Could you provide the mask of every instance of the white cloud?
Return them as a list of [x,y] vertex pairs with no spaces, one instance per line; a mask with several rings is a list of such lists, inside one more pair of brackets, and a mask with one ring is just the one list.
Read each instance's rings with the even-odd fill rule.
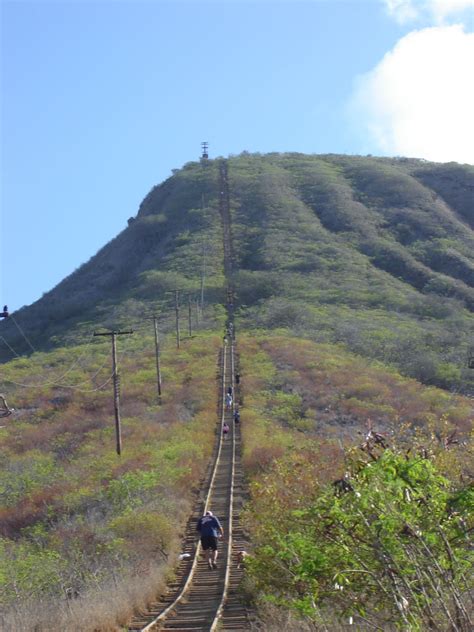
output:
[[439,24],[444,23],[448,17],[456,16],[465,11],[471,10],[471,25],[474,20],[474,0],[382,0],[385,5],[388,12],[395,20],[402,24],[412,21],[424,19]]
[[392,17],[398,22],[403,24],[417,18],[419,14],[417,9],[414,5],[413,0],[383,0],[389,14]]
[[448,16],[455,15],[463,11],[470,9],[471,11],[470,17],[471,27],[473,26],[474,18],[474,0],[430,0],[426,3],[429,5],[429,9],[434,18],[438,23],[442,23]]
[[377,150],[387,154],[417,157],[441,162],[450,161],[474,163],[474,83],[471,78],[474,59],[474,34],[465,32],[461,25],[428,28],[411,32],[400,40],[372,71],[358,78],[355,91],[350,106],[351,114],[356,116],[358,128],[375,144]]

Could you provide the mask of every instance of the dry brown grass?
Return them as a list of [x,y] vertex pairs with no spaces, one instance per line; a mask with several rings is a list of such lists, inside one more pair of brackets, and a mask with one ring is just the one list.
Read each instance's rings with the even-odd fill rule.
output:
[[135,604],[135,612],[145,608],[163,589],[166,583],[167,567],[163,564],[151,563],[146,573],[122,578],[112,578],[107,582],[102,583],[96,590],[89,590],[76,599],[58,598],[25,602],[10,608],[0,616],[0,629],[5,632],[119,632],[135,614],[131,604]]

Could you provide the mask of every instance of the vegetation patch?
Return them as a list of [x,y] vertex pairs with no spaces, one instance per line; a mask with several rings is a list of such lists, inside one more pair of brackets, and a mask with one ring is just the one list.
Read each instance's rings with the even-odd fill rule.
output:
[[472,487],[470,483],[472,448],[468,442],[471,430],[472,401],[426,386],[348,353],[344,348],[283,336],[264,335],[239,338],[243,398],[242,419],[244,462],[251,485],[251,499],[243,516],[253,547],[244,588],[258,606],[265,625],[285,618],[303,629],[325,629],[356,622],[360,629],[448,629],[454,620],[459,630],[469,630],[472,611],[468,597],[472,588]]
[[[180,537],[193,500],[210,458],[215,433],[216,363],[221,336],[203,333],[193,339],[183,340],[181,350],[176,352],[173,339],[162,340],[163,392],[161,405],[157,405],[154,340],[151,332],[126,342],[127,353],[120,358],[123,450],[119,458],[115,452],[112,392],[110,382],[110,348],[92,349],[90,356],[78,347],[65,354],[62,349],[32,357],[28,364],[19,359],[4,366],[4,376],[14,390],[16,412],[1,431],[4,448],[0,465],[0,491],[2,498],[0,517],[0,596],[4,613],[2,625],[5,629],[27,629],[57,622],[57,630],[77,630],[109,625],[93,595],[101,595],[102,602],[114,613],[112,624],[125,623],[133,608],[153,596],[168,567],[173,567]],[[70,366],[75,356],[81,361],[67,377],[71,388],[56,385],[54,377]],[[68,598],[72,594],[82,603],[87,603],[88,622]],[[90,381],[102,351],[107,359],[103,369]],[[126,595],[126,607],[114,605],[114,594]],[[93,389],[94,380],[99,381],[99,388]]]

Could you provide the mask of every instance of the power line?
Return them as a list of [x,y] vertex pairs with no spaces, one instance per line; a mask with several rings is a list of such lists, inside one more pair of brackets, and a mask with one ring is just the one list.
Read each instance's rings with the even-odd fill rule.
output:
[[[69,388],[76,391],[83,393],[90,393],[95,392],[101,389],[111,381],[113,377],[113,372],[107,379],[106,381],[99,386],[93,389],[83,389],[79,387],[83,384],[86,384],[87,382],[80,383],[79,385],[59,385],[60,387],[65,388]],[[130,352],[129,350],[125,349],[118,353],[118,357],[121,362]],[[90,380],[94,379],[103,368],[108,361],[108,356],[106,360],[96,373],[89,378]]]
[[[55,382],[39,384],[27,384],[21,383],[5,378],[2,381],[18,386],[28,388],[40,388],[46,386],[55,386],[59,388],[65,388],[75,390],[86,393],[94,392],[101,389],[113,378],[111,374],[106,381],[99,387],[92,389],[82,389],[81,387],[96,377],[104,368],[108,361],[108,357],[107,355],[104,361],[97,371],[86,380],[75,385],[62,384],[59,382]],[[119,355],[121,361],[130,352],[127,350],[123,350]]]
[[13,322],[20,332],[25,340],[33,351],[33,352],[37,352],[35,348],[30,341],[12,314],[9,317]]
[[82,393],[92,393],[101,390],[110,383],[114,375],[110,375],[107,379],[107,380],[97,387],[92,389],[84,389],[74,386],[62,385],[58,385],[62,388],[68,388],[73,390],[77,390],[77,392]]
[[53,385],[64,388],[78,389],[83,385],[87,384],[90,381],[97,377],[98,374],[103,370],[105,366],[108,362],[108,356],[107,356],[102,364],[96,372],[91,375],[88,379],[73,385],[62,384],[59,382],[55,382]]
[[[61,380],[73,370],[80,362],[84,357],[88,350],[90,345],[92,344],[93,338],[92,338],[86,343],[86,347],[80,355],[62,375],[55,377],[55,379],[51,381],[47,381],[39,384],[28,384],[16,382],[7,378],[6,377],[3,381],[11,383],[20,386],[30,388],[39,388],[43,387],[48,386],[60,385]],[[93,377],[99,373],[105,365],[106,360]],[[7,342],[3,339],[5,343],[9,346]],[[16,355],[21,360],[21,356]]]
[[[84,357],[93,341],[93,335],[87,343],[85,350],[81,354],[63,374],[56,376],[53,380],[49,380],[44,382],[35,384],[18,382],[5,378],[1,381],[25,388],[40,388],[50,386],[55,386],[79,390],[83,384],[87,384],[89,380],[81,382],[75,385],[69,385],[60,383],[75,367],[79,365],[81,361]],[[135,322],[133,329],[148,333],[149,329],[144,320]],[[14,355],[19,359],[26,357],[19,354],[14,349],[2,335],[0,338]],[[88,379],[93,379],[104,367],[108,361],[107,357],[101,367]],[[29,341],[23,331],[15,320],[13,319],[18,328],[26,340]],[[36,350],[30,342],[31,347],[36,353]],[[120,356],[129,352],[123,351]],[[86,392],[93,392],[91,391],[83,391]]]
[[[87,384],[97,376],[104,368],[108,361],[107,356],[101,366],[88,379],[73,385],[63,384],[61,382],[74,368],[78,366],[86,354],[93,341],[93,335],[87,342],[85,349],[81,354],[62,375],[54,377],[54,380],[50,380],[40,383],[35,384],[18,382],[7,378],[4,378],[0,381],[24,388],[41,388],[49,386],[55,386],[68,389],[77,390],[78,392],[89,393],[99,390],[109,383],[113,376],[113,374],[101,385],[93,389],[82,389],[81,387]],[[2,335],[0,338],[15,356],[18,359],[25,357],[18,354]],[[144,321],[137,321],[141,324],[133,330],[138,329],[143,332],[148,331],[148,327],[144,324]],[[126,349],[119,353],[120,361],[131,351]],[[18,324],[14,321],[20,330],[22,331]],[[35,348],[30,344],[33,349]]]
[[3,336],[0,336],[1,340],[3,340],[3,341],[10,350],[17,358],[21,358],[21,356],[14,350]]

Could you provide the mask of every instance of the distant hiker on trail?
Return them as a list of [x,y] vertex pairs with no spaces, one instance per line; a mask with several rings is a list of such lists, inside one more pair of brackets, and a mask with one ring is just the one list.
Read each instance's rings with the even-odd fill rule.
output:
[[240,384],[240,375],[241,374],[237,373],[235,375],[235,382],[237,385]]
[[228,393],[227,393],[225,398],[226,410],[229,411],[231,410],[232,406],[232,395],[231,395]]
[[236,409],[234,413],[234,423],[240,423],[240,413],[238,409]]
[[229,424],[225,423],[224,422],[222,431],[223,433],[223,437],[225,440],[230,430]]
[[217,549],[218,545],[218,537],[222,538],[224,533],[223,529],[218,519],[213,514],[211,511],[206,511],[204,515],[199,520],[197,526],[197,530],[200,534],[201,544],[203,549],[206,553],[209,568],[216,569],[217,567],[217,559],[218,553]]
[[233,393],[233,389],[232,386],[229,386],[227,392],[232,398]]

